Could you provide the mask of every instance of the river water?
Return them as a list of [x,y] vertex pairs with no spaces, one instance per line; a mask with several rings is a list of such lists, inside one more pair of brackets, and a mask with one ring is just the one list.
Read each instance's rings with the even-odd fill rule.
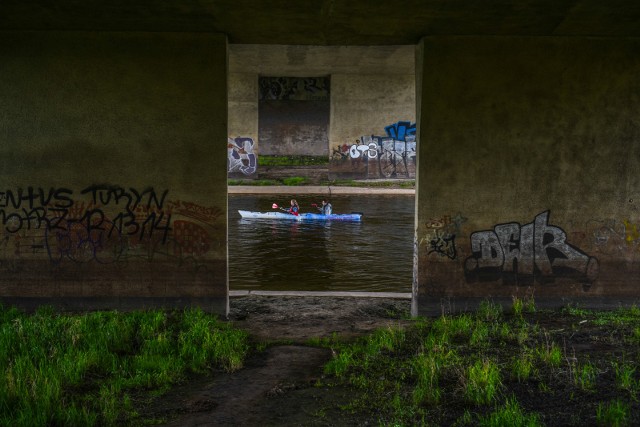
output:
[[[272,211],[272,203],[288,208],[291,195],[229,195],[229,281],[231,290],[334,291],[410,292],[412,280],[414,214],[414,195],[337,195],[332,197],[333,213],[362,212],[362,222],[322,221],[297,221],[258,219],[242,219],[237,211],[244,210],[265,212]],[[307,195],[296,197],[302,212],[317,212],[312,203],[320,204],[322,196]]]

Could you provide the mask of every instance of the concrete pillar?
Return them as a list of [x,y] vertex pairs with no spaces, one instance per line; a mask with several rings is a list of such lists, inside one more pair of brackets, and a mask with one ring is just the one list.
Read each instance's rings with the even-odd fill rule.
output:
[[224,143],[227,137],[227,43],[225,35],[200,33],[4,32],[0,40],[0,197],[0,301],[26,307],[48,304],[74,309],[202,306],[209,311],[225,314],[228,308],[226,154]]
[[533,297],[538,305],[554,306],[575,302],[592,308],[634,303],[640,295],[636,280],[640,272],[640,148],[640,43],[638,39],[478,37],[425,37],[417,48],[419,171],[417,182],[415,299],[414,314],[471,307],[486,298],[508,302],[514,297]]

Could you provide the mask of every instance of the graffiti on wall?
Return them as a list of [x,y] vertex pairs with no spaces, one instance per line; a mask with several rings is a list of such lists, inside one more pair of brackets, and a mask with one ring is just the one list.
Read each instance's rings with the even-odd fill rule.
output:
[[416,123],[412,123],[408,121],[399,121],[396,123],[392,124],[385,127],[385,131],[387,135],[397,141],[410,142],[415,141],[416,129]]
[[208,230],[215,226],[224,213],[221,209],[201,206],[189,202],[168,200],[168,190],[157,190],[152,187],[140,189],[100,184],[89,186],[78,192],[64,187],[34,187],[0,190],[0,268],[15,268],[16,263],[22,259],[47,259],[53,264],[59,266],[68,261],[82,263],[94,261],[100,263],[124,262],[131,258],[152,260],[159,255],[170,256],[174,259],[186,256],[201,256],[213,249],[215,243]]
[[568,243],[566,234],[561,228],[549,224],[549,210],[536,215],[533,222],[523,226],[515,222],[496,225],[493,230],[473,232],[470,237],[472,255],[467,258],[464,265],[465,273],[468,281],[489,281],[502,280],[507,283],[530,282],[537,281],[542,283],[551,281],[555,278],[568,277],[590,283],[597,278],[599,266],[597,259],[588,255]]
[[228,173],[240,172],[247,176],[255,173],[257,169],[257,156],[254,151],[254,142],[252,138],[242,137],[238,137],[234,138],[228,138],[228,163]]
[[330,89],[330,77],[259,77],[259,100],[328,100]]
[[612,218],[605,219],[591,219],[586,222],[584,236],[585,242],[592,250],[605,255],[610,255],[621,256],[629,259],[633,259],[640,256],[640,224],[632,220],[627,218],[620,220]]
[[453,260],[457,259],[458,253],[455,241],[456,235],[460,233],[460,227],[468,219],[458,213],[454,216],[448,215],[444,215],[439,218],[432,218],[425,223],[425,227],[427,231],[425,236],[420,240],[420,244],[427,243],[427,255],[433,254]]
[[416,124],[408,121],[400,121],[385,127],[386,136],[366,135],[362,136],[351,145],[344,144],[333,149],[332,158],[336,160],[347,159],[378,160],[378,174],[382,177],[409,177],[411,168],[410,166],[415,165],[416,157]]

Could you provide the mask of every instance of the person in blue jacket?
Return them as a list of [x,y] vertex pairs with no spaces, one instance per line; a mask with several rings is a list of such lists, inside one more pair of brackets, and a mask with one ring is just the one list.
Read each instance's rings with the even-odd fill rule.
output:
[[332,213],[332,207],[331,203],[328,200],[324,199],[322,201],[322,206],[317,207],[322,215],[331,215]]

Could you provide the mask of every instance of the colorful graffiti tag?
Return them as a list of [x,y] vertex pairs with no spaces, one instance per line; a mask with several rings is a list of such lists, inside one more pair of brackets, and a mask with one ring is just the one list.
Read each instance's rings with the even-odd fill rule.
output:
[[416,124],[408,121],[399,121],[385,127],[386,136],[366,135],[362,136],[351,145],[344,144],[335,148],[332,156],[334,160],[347,159],[378,160],[378,175],[382,177],[410,177],[410,163],[415,163],[416,157]]
[[228,173],[239,172],[243,173],[245,175],[250,175],[255,173],[257,169],[257,156],[254,152],[254,142],[252,138],[242,137],[237,137],[235,138],[228,138],[228,169],[227,167]]

